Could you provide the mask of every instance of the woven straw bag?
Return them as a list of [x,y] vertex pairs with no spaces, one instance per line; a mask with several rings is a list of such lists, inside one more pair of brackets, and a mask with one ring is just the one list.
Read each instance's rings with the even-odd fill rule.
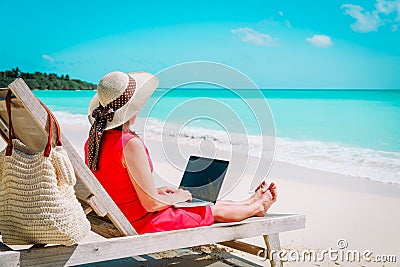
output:
[[[19,140],[13,138],[14,134],[11,118],[11,91],[9,91],[6,98],[6,104],[9,120],[9,135],[7,148],[0,154],[0,231],[4,242],[11,245],[21,244],[52,244],[73,245],[87,235],[90,230],[90,224],[86,217],[80,204],[76,198],[74,190],[76,179],[72,165],[66,152],[63,148],[60,138],[60,130],[57,120],[47,107],[42,104],[49,115],[49,133],[46,147],[44,151],[39,151],[29,148]],[[56,146],[52,148],[52,140],[53,124],[55,124],[57,132]]]

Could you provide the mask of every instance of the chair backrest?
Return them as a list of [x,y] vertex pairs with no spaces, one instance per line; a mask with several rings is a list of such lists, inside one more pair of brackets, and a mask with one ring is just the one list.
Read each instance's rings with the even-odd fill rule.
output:
[[[66,137],[61,132],[62,143],[74,167],[77,180],[75,191],[78,199],[81,203],[92,225],[92,231],[106,237],[135,235],[138,234],[89,169]],[[9,88],[15,97],[12,100],[12,113],[14,129],[16,136],[27,145],[34,149],[43,149],[46,142],[46,128],[48,116],[46,112],[25,82],[21,79],[17,79],[9,85],[8,89],[0,89],[0,134],[6,141],[8,128],[7,120],[8,122],[7,114],[5,110],[4,97]]]

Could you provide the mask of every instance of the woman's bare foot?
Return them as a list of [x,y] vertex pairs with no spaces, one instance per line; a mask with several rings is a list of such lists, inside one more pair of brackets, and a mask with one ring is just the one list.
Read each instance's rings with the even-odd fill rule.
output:
[[255,193],[256,192],[263,188],[267,185],[266,181],[262,181],[259,186],[255,189]]
[[277,199],[278,194],[277,192],[277,188],[275,184],[275,183],[272,182],[268,188],[267,191],[268,189],[271,193],[272,195],[272,199],[274,203]]
[[272,204],[276,202],[277,198],[277,188],[275,184],[271,183],[267,190],[260,196],[258,200],[257,200],[252,204],[255,204],[258,208],[256,214],[255,212],[255,216],[259,216],[261,217],[265,215],[265,214],[272,205]]
[[255,189],[255,193],[250,197],[246,200],[246,204],[251,204],[258,200],[267,190],[266,185],[267,187],[267,183],[264,181]]
[[248,203],[246,204],[250,204],[254,202],[260,198],[266,191],[273,191],[271,192],[274,197],[275,200],[277,196],[277,191],[275,183],[273,181],[267,188],[267,184],[264,180],[255,190],[255,192],[251,197],[247,199]]

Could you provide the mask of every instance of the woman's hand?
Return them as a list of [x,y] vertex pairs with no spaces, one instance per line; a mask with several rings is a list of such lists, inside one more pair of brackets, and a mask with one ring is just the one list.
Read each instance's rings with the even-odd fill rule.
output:
[[168,187],[159,187],[161,188],[157,188],[157,190],[158,194],[163,195],[167,195],[171,196],[173,200],[171,201],[174,203],[190,201],[192,200],[192,196],[190,192],[187,190],[179,189],[175,189]]
[[175,199],[175,203],[182,202],[190,201],[192,200],[192,196],[190,192],[188,190],[178,189],[177,189],[174,194]]
[[163,187],[157,188],[157,190],[158,194],[163,195],[172,194],[176,192],[177,190],[173,188],[165,186]]

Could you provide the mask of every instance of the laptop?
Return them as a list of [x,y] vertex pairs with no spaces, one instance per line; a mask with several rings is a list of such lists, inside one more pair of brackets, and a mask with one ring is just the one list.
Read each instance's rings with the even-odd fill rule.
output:
[[178,208],[183,207],[190,207],[214,205],[216,202],[226,174],[229,162],[224,160],[195,156],[191,155],[189,159],[179,187],[180,188],[189,191],[192,195],[192,201],[175,203],[174,206]]

